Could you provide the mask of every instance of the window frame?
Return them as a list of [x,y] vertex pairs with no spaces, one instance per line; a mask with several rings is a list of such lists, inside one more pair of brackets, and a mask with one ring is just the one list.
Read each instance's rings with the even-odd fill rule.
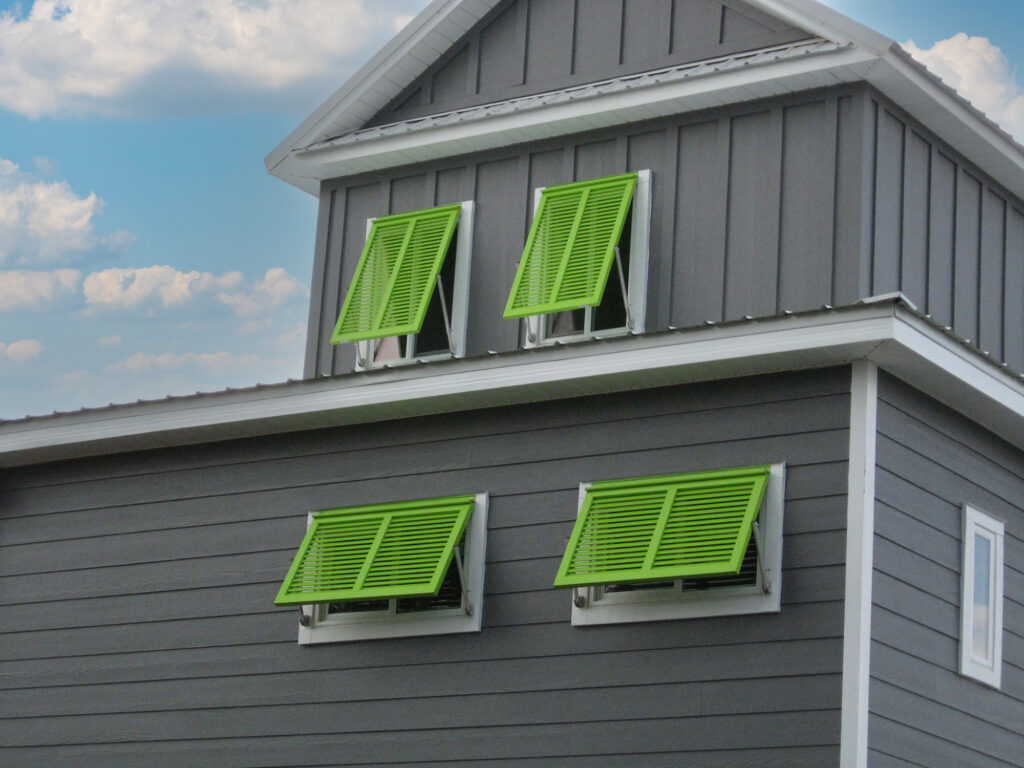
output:
[[[970,504],[965,504],[963,509],[961,573],[961,611],[959,673],[964,676],[998,689],[1001,683],[1004,586],[1004,551],[1005,525],[1002,521]],[[989,586],[989,612],[985,625],[988,637],[988,660],[975,654],[973,645],[974,629],[977,619],[974,600],[978,537],[990,541],[988,578]]]
[[[489,495],[485,492],[475,494],[474,506],[464,533],[462,558],[463,576],[466,594],[463,606],[449,609],[435,609],[395,613],[395,598],[390,599],[388,611],[375,611],[328,614],[328,604],[303,604],[301,608],[305,623],[300,622],[297,643],[307,645],[400,637],[480,632],[482,625],[483,593]],[[307,526],[311,523],[315,512],[307,515]]]
[[[522,347],[526,349],[604,338],[643,333],[646,328],[646,312],[650,249],[650,233],[652,174],[649,169],[636,171],[637,181],[631,204],[631,221],[627,295],[623,297],[628,310],[627,324],[619,327],[594,331],[592,327],[592,307],[585,307],[584,330],[575,333],[553,336],[547,334],[547,318],[556,313],[534,314],[520,319]],[[534,188],[533,217],[537,214],[545,187]],[[618,280],[618,267],[614,262],[607,280]]]
[[[474,200],[458,202],[461,208],[453,239],[455,246],[455,258],[452,292],[452,305],[449,309],[451,328],[451,350],[419,355],[415,354],[415,346],[419,333],[415,333],[355,341],[356,353],[355,371],[369,370],[464,357],[466,348],[473,226],[475,207]],[[400,357],[376,361],[372,360],[372,352],[376,343],[387,343],[404,337],[406,352]],[[366,220],[364,243],[368,240],[374,223],[379,217],[373,217]]]
[[[682,591],[678,587],[680,580],[674,580],[671,588],[605,593],[603,585],[571,589],[571,622],[573,626],[584,626],[780,612],[781,606],[783,526],[784,519],[785,463],[770,464],[768,482],[759,520],[761,550],[759,559],[761,564],[755,585],[713,587],[705,590]],[[589,483],[580,483],[577,515],[582,511]]]

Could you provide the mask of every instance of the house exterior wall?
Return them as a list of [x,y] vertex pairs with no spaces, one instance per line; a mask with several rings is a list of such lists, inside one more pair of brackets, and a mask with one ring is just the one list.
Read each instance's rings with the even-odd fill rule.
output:
[[[890,376],[880,376],[878,424],[869,733],[872,768],[918,765],[939,768],[1020,766],[1024,748],[1024,548],[1024,454],[974,424]],[[975,505],[1005,522],[1005,587],[1002,686],[998,691],[958,674],[960,621],[961,531],[964,502]]]
[[[530,766],[836,766],[838,759],[850,370],[839,368],[674,387],[75,461],[4,471],[0,477],[0,759],[5,766],[304,766],[327,765]],[[574,629],[570,624],[570,594],[550,587],[575,516],[580,481],[786,461],[781,613]],[[304,529],[307,509],[467,492],[491,493],[482,633],[298,647],[296,611],[271,604]]]
[[647,331],[689,326],[850,303],[861,297],[862,173],[863,94],[858,89],[838,89],[627,126],[417,166],[329,181],[322,188],[305,371],[307,376],[347,372],[354,369],[355,355],[352,345],[331,346],[329,339],[365,240],[367,218],[473,199],[475,206],[467,348],[469,356],[517,349],[520,324],[501,317],[531,223],[535,188],[648,168],[653,176]]
[[621,76],[806,39],[811,36],[737,0],[511,0],[500,5],[368,123],[377,125]]
[[1020,373],[1024,370],[1024,280],[1024,202],[1007,192],[878,93],[870,90],[865,115],[865,170],[868,175],[868,232],[864,245],[864,281],[867,296],[900,290],[925,313]]

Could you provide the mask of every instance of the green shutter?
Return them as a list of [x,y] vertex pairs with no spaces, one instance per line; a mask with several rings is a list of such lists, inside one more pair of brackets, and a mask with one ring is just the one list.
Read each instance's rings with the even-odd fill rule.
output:
[[475,503],[475,495],[321,511],[315,514],[275,601],[278,606],[350,600],[436,596],[452,560],[454,548],[461,538]]
[[619,243],[637,182],[637,173],[624,175],[546,188],[541,192],[541,198],[518,269],[504,314],[506,319],[600,305],[614,258],[614,248]]
[[382,217],[374,220],[331,339],[333,344],[419,332],[459,218],[461,205],[456,204],[427,210]]
[[556,588],[721,575],[738,572],[751,536],[752,525],[762,505],[769,474],[768,466],[641,479],[594,483],[587,489],[586,496],[555,581]]

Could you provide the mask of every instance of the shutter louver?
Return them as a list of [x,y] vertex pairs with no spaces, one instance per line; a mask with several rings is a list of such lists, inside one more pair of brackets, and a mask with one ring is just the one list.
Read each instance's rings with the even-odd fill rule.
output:
[[769,474],[768,466],[642,479],[593,483],[589,488],[555,581],[555,587],[591,586],[603,584],[717,576],[739,572],[755,521],[761,509]]
[[475,504],[475,495],[321,511],[314,516],[275,601],[278,606],[357,600],[432,596],[437,594],[452,560],[454,549],[462,537]]
[[614,258],[614,249],[620,240],[637,183],[637,173],[624,175],[546,188],[541,192],[541,198],[516,275],[504,314],[507,319],[600,305]]
[[334,344],[344,342],[418,333],[428,309],[437,278],[459,219],[461,206],[456,204],[427,210],[378,218],[373,223],[331,339]]

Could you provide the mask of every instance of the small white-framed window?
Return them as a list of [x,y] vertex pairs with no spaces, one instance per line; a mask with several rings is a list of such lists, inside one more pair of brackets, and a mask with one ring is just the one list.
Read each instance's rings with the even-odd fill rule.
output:
[[996,688],[1000,687],[1002,660],[1004,523],[971,505],[967,504],[964,508],[963,519],[960,658],[960,673]]
[[331,340],[335,344],[350,342],[356,345],[356,371],[465,356],[474,205],[471,200],[460,203],[424,210],[369,219],[366,225],[366,243],[344,301]]
[[[779,612],[781,603],[783,507],[785,488],[785,464],[769,465],[763,501],[752,526],[752,531],[738,573],[723,576],[679,578],[639,582],[610,583],[572,589],[571,620],[574,626],[581,626]],[[581,484],[579,507],[582,512],[589,484]]]
[[651,170],[642,170],[628,174],[534,190],[534,219],[504,315],[508,318],[522,318],[522,343],[525,348],[644,332],[646,316],[651,206]]
[[[302,603],[297,642],[302,645],[397,637],[476,632],[481,630],[488,505],[488,493],[334,510],[308,514],[307,534],[277,598],[277,605],[294,605],[304,599],[317,601]],[[323,531],[313,528],[319,515]]]

